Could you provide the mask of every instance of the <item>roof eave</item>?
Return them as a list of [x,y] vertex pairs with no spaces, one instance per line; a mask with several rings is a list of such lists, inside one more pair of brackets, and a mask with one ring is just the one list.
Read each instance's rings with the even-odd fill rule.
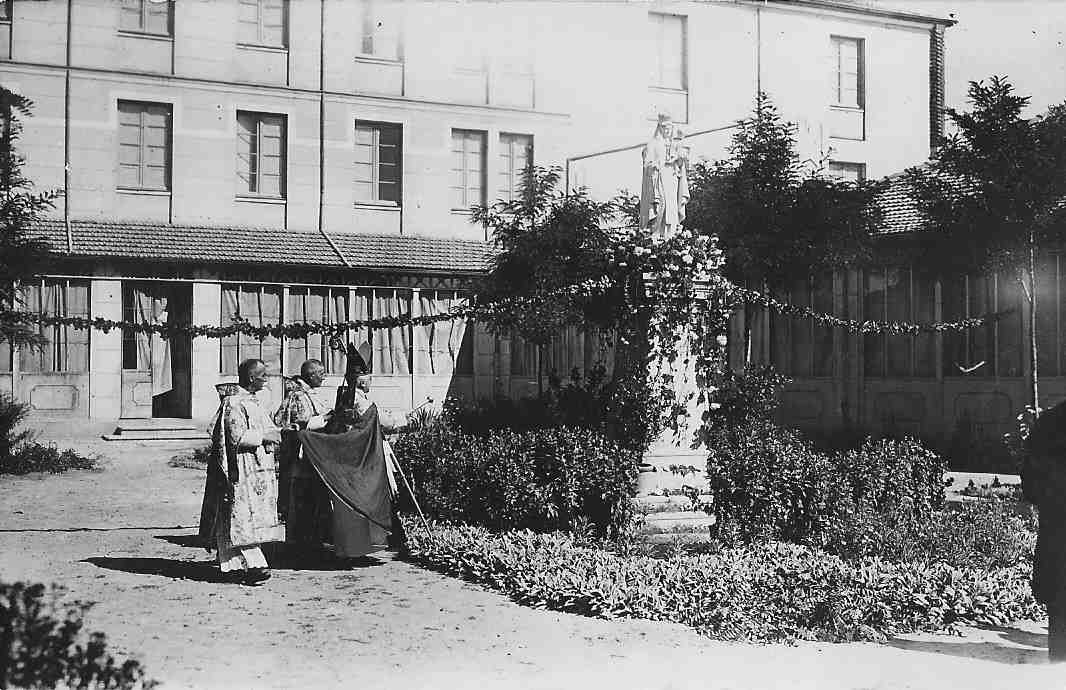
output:
[[859,5],[854,5],[838,2],[834,0],[738,0],[743,4],[766,4],[782,6],[804,6],[819,9],[836,11],[894,20],[946,26],[954,26],[958,21],[954,19],[885,8],[876,8]]

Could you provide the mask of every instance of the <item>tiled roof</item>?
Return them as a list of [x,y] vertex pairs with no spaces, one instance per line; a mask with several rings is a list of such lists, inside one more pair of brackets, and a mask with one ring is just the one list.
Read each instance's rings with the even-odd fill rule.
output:
[[[207,263],[260,264],[344,268],[345,264],[321,233],[261,228],[170,225],[129,222],[71,220],[71,251],[68,251],[66,230],[63,221],[45,220],[35,226],[36,232],[49,242],[55,252],[72,256],[138,258],[149,260]],[[477,272],[486,270],[494,252],[489,242],[403,235],[377,235],[333,232],[329,237],[353,268],[443,272]]]
[[886,185],[883,191],[877,196],[876,201],[882,212],[882,221],[880,229],[882,233],[898,233],[922,230],[923,215],[915,201],[910,197],[910,186],[904,173],[899,173],[885,179]]

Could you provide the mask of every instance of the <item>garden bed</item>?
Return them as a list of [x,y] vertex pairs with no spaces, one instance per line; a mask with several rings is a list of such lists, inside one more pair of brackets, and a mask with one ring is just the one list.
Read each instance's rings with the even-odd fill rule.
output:
[[682,623],[716,639],[766,641],[813,639],[833,641],[882,640],[895,633],[951,630],[959,624],[1004,625],[1014,620],[1038,618],[1045,614],[1029,589],[1030,567],[1025,563],[999,568],[954,567],[945,563],[891,562],[873,556],[847,560],[808,547],[774,542],[722,550],[715,554],[678,555],[668,559],[624,555],[578,545],[572,536],[518,531],[494,533],[479,527],[436,525],[431,534],[413,529],[411,539],[413,558],[423,565],[497,589],[530,606],[606,618],[629,617]]

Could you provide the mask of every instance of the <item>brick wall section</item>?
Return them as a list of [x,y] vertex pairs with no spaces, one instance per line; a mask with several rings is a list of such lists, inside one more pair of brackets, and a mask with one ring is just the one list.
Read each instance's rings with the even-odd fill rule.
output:
[[935,149],[944,130],[945,72],[945,54],[944,25],[936,25],[930,31],[930,44],[929,67],[930,73],[929,84],[930,148],[930,152]]

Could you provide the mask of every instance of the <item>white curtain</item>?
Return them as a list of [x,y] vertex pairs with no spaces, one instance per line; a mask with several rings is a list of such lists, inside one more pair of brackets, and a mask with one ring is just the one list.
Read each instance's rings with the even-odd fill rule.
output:
[[[150,371],[152,395],[157,396],[173,389],[172,379],[170,341],[157,334],[136,333],[134,337],[137,354],[137,370]],[[152,294],[155,290],[147,286],[134,286],[132,290],[134,318],[137,323],[166,324],[168,317],[166,297]]]
[[[448,377],[454,373],[467,328],[467,322],[463,319],[452,319],[429,323],[422,327],[425,339],[424,348],[419,347],[417,372]],[[442,291],[421,291],[419,298],[421,314],[425,316],[434,316],[446,313],[466,303],[467,299],[452,292]]]
[[[374,353],[373,372],[377,374],[392,375],[408,375],[410,371],[408,362],[410,349],[409,334],[409,324],[395,327],[376,329],[374,333]],[[373,318],[404,317],[410,315],[410,294],[405,291],[390,289],[375,289],[374,294]]]

